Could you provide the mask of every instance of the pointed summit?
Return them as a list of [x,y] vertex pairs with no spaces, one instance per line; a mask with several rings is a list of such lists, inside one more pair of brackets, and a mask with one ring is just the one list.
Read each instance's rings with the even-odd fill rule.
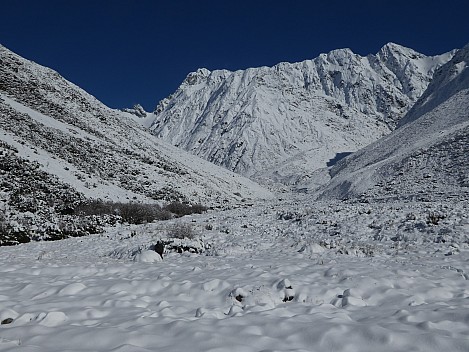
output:
[[398,52],[402,53],[411,52],[415,53],[419,55],[423,55],[410,48],[404,46],[393,42],[390,42],[386,44],[378,51],[378,54],[382,52],[384,53],[387,52]]
[[469,89],[469,44],[457,51],[451,61],[444,65],[435,72],[433,79],[424,93],[412,108],[410,112],[399,122],[399,127],[415,120],[429,111],[430,111],[457,93],[462,90]]
[[193,85],[198,84],[202,82],[209,76],[211,72],[208,69],[204,68],[198,68],[196,72],[192,72],[188,74],[184,82],[185,83],[189,85]]

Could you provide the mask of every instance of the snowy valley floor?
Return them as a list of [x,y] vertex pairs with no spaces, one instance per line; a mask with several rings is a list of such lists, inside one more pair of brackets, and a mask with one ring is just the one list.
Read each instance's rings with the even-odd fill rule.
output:
[[155,351],[345,351],[349,352],[394,351],[469,351],[469,213],[465,204],[437,203],[370,204],[289,202],[285,201],[222,212],[213,212],[176,220],[191,224],[199,238],[187,243],[205,251],[201,254],[168,253],[162,262],[149,247],[166,236],[172,222],[115,228],[102,235],[0,248],[0,319],[7,323],[0,325],[0,351],[37,351],[52,352],[105,351],[128,352]]

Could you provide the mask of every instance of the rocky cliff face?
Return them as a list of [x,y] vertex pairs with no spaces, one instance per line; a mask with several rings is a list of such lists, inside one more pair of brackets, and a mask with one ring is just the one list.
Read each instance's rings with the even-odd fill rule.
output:
[[376,55],[360,56],[347,49],[336,50],[313,59],[298,63],[281,63],[273,67],[263,67],[233,72],[223,70],[210,72],[204,68],[190,74],[174,94],[160,102],[151,118],[150,129],[157,136],[198,156],[234,171],[267,182],[274,180],[286,183],[297,183],[313,171],[332,163],[340,156],[359,149],[391,131],[428,85],[435,69],[450,59],[453,53],[429,57],[395,44],[386,44]]

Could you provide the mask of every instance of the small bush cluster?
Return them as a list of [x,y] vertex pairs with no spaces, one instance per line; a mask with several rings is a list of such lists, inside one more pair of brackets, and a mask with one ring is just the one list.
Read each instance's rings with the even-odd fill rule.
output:
[[167,220],[174,217],[178,217],[195,213],[199,214],[206,210],[207,208],[200,205],[190,205],[177,202],[173,202],[162,207],[157,204],[125,203],[113,202],[105,202],[98,200],[91,200],[79,205],[75,210],[75,214],[83,216],[92,215],[102,216],[107,215],[121,216],[122,221],[134,224],[139,224],[151,222],[157,220]]
[[441,222],[440,221],[446,218],[446,215],[440,212],[432,212],[427,215],[427,224],[430,225],[437,225]]
[[164,209],[178,216],[179,217],[192,214],[200,214],[206,211],[207,211],[207,207],[203,206],[199,204],[194,205],[186,204],[179,202],[173,202],[164,206],[163,209]]
[[103,232],[103,227],[115,224],[117,217],[114,218],[108,215],[102,217],[94,216],[81,216],[81,217],[70,215],[52,217],[48,220],[40,216],[31,215],[30,217],[10,213],[7,215],[0,209],[0,246],[6,246],[42,240],[51,241],[63,239],[70,237],[79,237]]
[[125,222],[136,224],[139,224],[151,222],[155,220],[167,220],[173,217],[172,216],[171,213],[163,209],[157,204],[149,204],[127,203],[120,203],[118,210],[119,214]]
[[169,228],[168,233],[168,237],[180,239],[193,239],[197,236],[193,228],[190,224],[175,224]]
[[94,215],[99,216],[112,215],[121,217],[122,221],[134,224],[140,224],[154,221],[155,220],[167,220],[172,218],[172,214],[157,204],[124,203],[116,202],[105,202],[98,200],[91,200],[79,205],[75,210],[75,215],[85,216]]

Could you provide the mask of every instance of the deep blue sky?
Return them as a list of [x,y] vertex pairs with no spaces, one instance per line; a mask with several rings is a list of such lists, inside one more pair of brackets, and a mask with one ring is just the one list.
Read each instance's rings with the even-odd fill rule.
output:
[[439,54],[469,43],[469,0],[342,0],[292,0],[288,1],[240,0],[227,1],[197,0],[147,0],[0,0],[0,43],[22,56],[54,69],[65,77],[83,88],[111,107],[120,108],[140,103],[148,110],[153,110],[159,100],[174,92],[188,73],[202,66],[212,70],[224,68],[232,70],[265,65],[270,66],[282,61],[294,62],[314,58],[320,53],[347,46],[358,54],[376,53],[382,45],[391,41],[412,48],[425,54]]

